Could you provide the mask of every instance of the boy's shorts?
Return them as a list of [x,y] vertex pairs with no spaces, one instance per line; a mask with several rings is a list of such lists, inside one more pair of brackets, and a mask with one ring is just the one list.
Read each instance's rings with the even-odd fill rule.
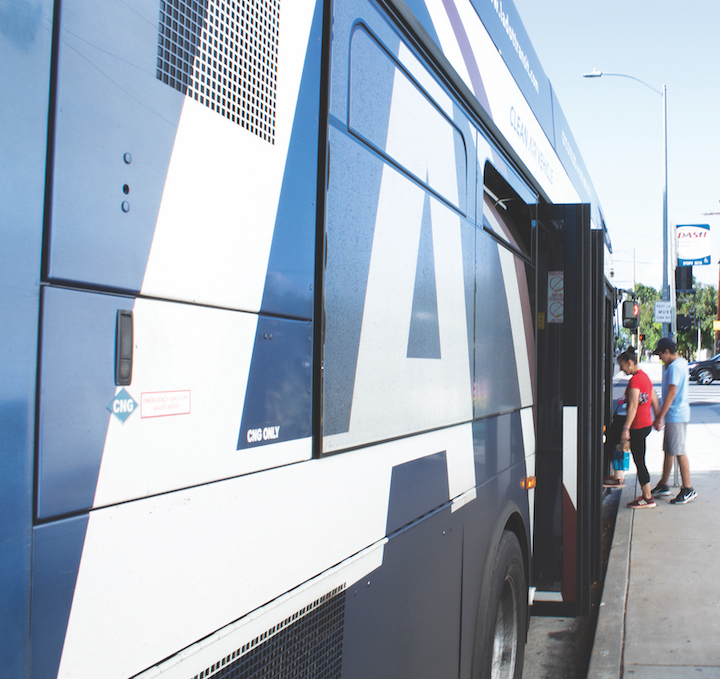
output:
[[664,438],[663,449],[668,456],[686,455],[686,436],[687,422],[682,422],[670,423],[666,422],[664,429]]

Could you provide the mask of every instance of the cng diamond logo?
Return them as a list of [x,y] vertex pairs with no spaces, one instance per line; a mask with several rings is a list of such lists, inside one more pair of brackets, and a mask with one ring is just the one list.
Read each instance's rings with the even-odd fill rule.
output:
[[107,406],[107,410],[114,414],[123,424],[127,419],[134,411],[138,405],[125,389],[123,388],[111,401]]

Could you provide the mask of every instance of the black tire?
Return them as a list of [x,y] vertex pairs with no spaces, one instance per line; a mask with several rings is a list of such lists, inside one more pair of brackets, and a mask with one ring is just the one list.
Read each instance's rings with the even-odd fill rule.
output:
[[489,593],[485,611],[480,611],[481,635],[481,653],[479,659],[480,672],[476,674],[479,679],[521,679],[522,675],[527,627],[528,604],[527,599],[528,595],[522,550],[515,534],[509,531],[504,531],[497,550],[489,582]]
[[708,385],[712,383],[714,378],[713,374],[710,370],[706,369],[701,369],[697,374],[697,380],[698,384],[704,385]]

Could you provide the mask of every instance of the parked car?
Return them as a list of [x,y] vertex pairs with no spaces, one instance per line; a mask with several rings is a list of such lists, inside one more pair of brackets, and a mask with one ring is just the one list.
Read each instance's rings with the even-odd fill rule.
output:
[[689,373],[690,379],[698,382],[698,384],[707,385],[712,383],[716,379],[720,379],[720,354],[717,354],[711,358],[703,361],[689,363]]

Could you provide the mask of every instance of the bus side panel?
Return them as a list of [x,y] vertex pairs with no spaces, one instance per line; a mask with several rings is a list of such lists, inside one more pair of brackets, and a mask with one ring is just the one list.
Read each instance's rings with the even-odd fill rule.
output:
[[[428,679],[457,676],[457,651],[460,643],[461,593],[463,541],[463,514],[447,508],[419,521],[390,539],[385,547],[382,566],[349,588],[346,601],[342,675],[343,679],[364,679],[368,677],[392,679]],[[416,492],[423,492],[422,486],[415,486]]]
[[[100,666],[106,679],[122,679],[142,671],[288,593],[373,545],[381,546],[389,529],[427,515],[474,488],[472,431],[467,424],[355,451],[90,511],[60,663],[60,677],[94,679]],[[434,575],[422,576],[418,570],[414,578],[436,580],[439,568],[450,577],[444,587],[457,587],[451,602],[459,596],[457,551],[453,548],[447,562],[439,554]],[[401,595],[423,612],[423,602],[412,587]],[[34,638],[41,655],[49,638]],[[206,668],[187,665],[189,677]],[[38,615],[52,613],[38,601]],[[413,502],[406,508],[410,483]],[[270,616],[266,630],[279,621]],[[43,582],[39,594],[51,586]],[[394,581],[398,570],[390,569]]]
[[[139,0],[106,6],[98,13],[95,3],[82,0],[62,2],[57,81],[58,96],[48,275],[53,280],[256,312],[260,310],[267,282],[266,311],[311,318],[314,247],[322,4],[314,0],[270,5],[256,17],[244,16],[255,9],[249,5],[236,14],[216,0],[200,3],[158,4],[157,0]],[[254,28],[240,40],[240,21]]]
[[3,3],[0,25],[0,85],[3,102],[0,109],[0,266],[0,363],[3,372],[0,381],[0,444],[2,463],[0,478],[0,632],[0,672],[3,676],[23,678],[27,676],[30,620],[29,606],[31,586],[30,576],[37,349],[37,333],[40,299],[39,295],[50,84],[53,3],[49,0]]
[[[108,505],[310,458],[312,333],[311,323],[189,305],[48,288],[44,297],[40,430],[39,515],[43,518]],[[133,314],[133,351],[131,384],[115,386],[117,311],[129,308]]]

